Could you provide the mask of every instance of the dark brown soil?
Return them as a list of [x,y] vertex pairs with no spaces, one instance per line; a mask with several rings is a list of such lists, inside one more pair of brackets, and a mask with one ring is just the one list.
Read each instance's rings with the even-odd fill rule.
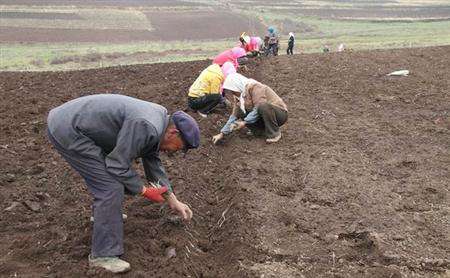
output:
[[64,6],[68,5],[75,6],[101,6],[136,7],[134,6],[143,7],[156,7],[187,6],[193,6],[206,5],[203,3],[199,4],[199,3],[185,1],[173,0],[168,1],[166,0],[0,0],[0,5],[22,5],[45,6]]
[[188,39],[192,40],[205,39],[213,39],[230,38],[235,37],[242,32],[245,31],[252,33],[264,33],[264,27],[260,21],[254,18],[246,17],[231,12],[217,11],[186,11],[176,12],[159,11],[145,13],[155,30],[155,35],[161,40],[179,40]]
[[[159,11],[161,12],[150,12],[146,13],[154,30],[150,31],[144,30],[121,30],[107,29],[103,30],[97,29],[87,29],[37,28],[7,27],[0,27],[0,42],[22,42],[26,43],[39,42],[96,42],[119,43],[134,41],[144,41],[203,40],[233,38],[239,35],[242,30],[246,30],[253,33],[263,33],[264,27],[260,21],[229,12],[202,11],[190,12],[192,11],[174,12]],[[52,18],[53,14],[43,14],[49,16],[48,19]]]
[[[450,47],[420,49],[286,56],[252,61],[246,74],[271,86],[290,106],[289,122],[283,127],[283,138],[278,144],[267,145],[264,140],[247,136],[244,132],[232,136],[219,146],[211,146],[210,139],[226,120],[226,115],[218,113],[199,120],[202,131],[202,147],[189,153],[186,159],[162,157],[178,195],[192,206],[195,214],[193,221],[185,226],[175,223],[167,211],[139,197],[127,198],[125,208],[128,218],[125,224],[125,258],[134,268],[122,277],[445,277],[450,274],[448,223],[449,210],[450,80]],[[5,277],[110,277],[104,272],[87,267],[91,226],[89,219],[91,199],[81,179],[51,147],[45,137],[45,119],[49,109],[71,99],[88,94],[114,91],[163,104],[171,111],[185,107],[187,89],[209,61],[120,67],[84,71],[45,73],[1,73],[0,78],[0,202],[1,206],[0,231],[0,274]],[[389,77],[385,74],[397,69],[408,69],[412,73],[407,77]],[[177,257],[170,259],[164,257],[167,247],[175,247]]]
[[150,31],[142,30],[118,30],[110,29],[100,30],[78,29],[67,29],[55,28],[51,29],[39,28],[9,27],[0,27],[0,42],[42,43],[81,42],[94,42],[117,43],[136,41],[143,41],[155,39],[155,38]]

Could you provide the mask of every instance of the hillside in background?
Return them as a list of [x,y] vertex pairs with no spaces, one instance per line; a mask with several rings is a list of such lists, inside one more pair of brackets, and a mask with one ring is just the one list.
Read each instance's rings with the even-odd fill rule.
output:
[[341,1],[268,1],[257,0],[199,1],[90,0],[81,1],[63,0],[19,0],[0,0],[0,70],[63,70],[105,67],[105,66],[195,60],[213,57],[222,51],[235,45],[240,34],[245,31],[251,35],[264,36],[267,26],[274,26],[280,31],[282,54],[286,47],[287,33],[292,32],[296,33],[297,43],[295,49],[297,53],[320,52],[325,44],[334,52],[341,43],[354,50],[450,45],[450,2],[442,0],[422,1],[391,0],[375,1],[347,0]]

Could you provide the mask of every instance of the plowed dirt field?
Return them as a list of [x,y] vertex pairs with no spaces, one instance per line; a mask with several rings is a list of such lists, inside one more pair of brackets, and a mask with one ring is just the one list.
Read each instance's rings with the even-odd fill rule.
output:
[[[127,197],[125,207],[128,218],[125,223],[125,259],[131,263],[133,270],[121,277],[448,277],[450,273],[449,203],[450,165],[450,47],[420,49],[287,56],[252,60],[245,74],[271,86],[288,104],[290,113],[288,122],[283,128],[283,139],[277,144],[267,145],[264,140],[248,136],[245,132],[231,136],[224,143],[214,147],[209,140],[226,121],[227,113],[216,113],[205,119],[197,117],[202,131],[202,147],[183,156],[163,159],[177,194],[194,209],[194,220],[188,225],[179,224],[166,208],[152,204],[139,197]],[[1,73],[0,78],[0,208],[0,277],[110,277],[106,272],[88,269],[91,223],[91,199],[81,179],[52,148],[45,135],[46,115],[51,108],[76,97],[95,93],[116,92],[160,103],[171,111],[186,108],[186,92],[200,71],[208,65],[210,61],[119,67],[84,71],[36,73]],[[388,72],[406,68],[412,73],[406,77],[387,77]],[[176,258],[166,258],[166,248],[176,248]]]

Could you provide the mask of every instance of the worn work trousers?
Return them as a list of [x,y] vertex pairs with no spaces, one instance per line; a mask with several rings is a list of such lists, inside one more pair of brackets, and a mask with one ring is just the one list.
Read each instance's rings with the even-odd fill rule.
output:
[[292,44],[288,45],[287,51],[287,55],[293,55],[293,51],[294,45],[293,44],[291,45]]
[[266,50],[265,55],[267,56],[271,54],[275,56],[279,55],[278,54],[278,44],[276,43],[274,44],[269,44]]
[[192,97],[188,97],[188,104],[190,108],[196,111],[198,111],[204,114],[208,114],[209,113],[222,101],[222,97],[221,94],[208,94],[204,96],[196,98]]
[[280,133],[279,127],[283,125],[287,121],[288,117],[288,113],[287,111],[276,106],[272,105],[268,103],[263,103],[257,107],[257,111],[260,117],[256,123],[246,125],[255,135],[259,136],[263,134],[268,138],[273,138],[279,135]]
[[98,147],[98,156],[84,156],[72,151],[69,151],[59,144],[48,130],[48,136],[50,141],[62,156],[84,179],[89,191],[94,198],[93,209],[94,222],[92,238],[91,255],[95,257],[118,256],[123,255],[123,230],[122,207],[124,196],[124,186],[116,180],[106,171],[103,151]]

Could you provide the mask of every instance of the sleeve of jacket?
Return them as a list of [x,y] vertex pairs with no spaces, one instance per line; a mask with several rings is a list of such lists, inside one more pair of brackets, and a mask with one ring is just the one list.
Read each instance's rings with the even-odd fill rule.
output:
[[230,128],[232,123],[233,123],[243,114],[240,110],[240,108],[238,104],[234,98],[233,99],[233,105],[232,112],[228,120],[224,126],[222,127],[221,132],[222,133],[226,135],[230,133],[232,133],[231,132]]
[[253,110],[248,113],[245,117],[244,120],[246,124],[251,124],[257,122],[260,116],[259,116],[257,108],[253,108]]
[[143,182],[140,178],[138,173],[132,168],[132,163],[136,157],[140,157],[143,152],[150,147],[158,143],[159,139],[157,132],[154,126],[146,120],[140,119],[134,119],[125,121],[118,135],[116,145],[112,152],[107,155],[105,159],[106,170],[110,174],[124,185],[128,191],[134,194],[138,194],[142,192]]
[[159,156],[158,152],[153,152],[143,157],[142,160],[145,173],[147,180],[156,184],[163,186],[167,186],[169,191],[173,193],[172,185],[171,185],[166,173]]
[[237,119],[238,118],[234,115],[230,115],[229,119],[228,120],[224,126],[222,127],[221,132],[222,134],[226,135],[231,133],[231,124],[233,124]]

